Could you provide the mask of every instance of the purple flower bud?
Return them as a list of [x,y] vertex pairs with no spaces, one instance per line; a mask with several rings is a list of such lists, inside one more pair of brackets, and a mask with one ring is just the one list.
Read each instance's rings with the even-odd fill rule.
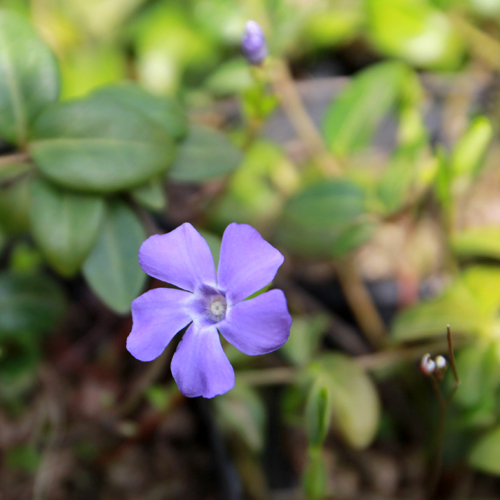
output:
[[259,24],[251,20],[246,23],[246,27],[244,35],[243,34],[241,45],[243,54],[249,63],[255,65],[260,65],[266,57],[268,52],[266,40],[263,32]]

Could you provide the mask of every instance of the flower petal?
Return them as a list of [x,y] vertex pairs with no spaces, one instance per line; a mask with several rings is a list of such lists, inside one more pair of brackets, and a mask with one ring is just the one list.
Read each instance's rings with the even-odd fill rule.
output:
[[262,238],[260,234],[252,227],[246,224],[233,223],[228,226],[223,234],[218,271],[218,288],[225,292],[229,304],[234,304],[246,298],[261,289],[272,281],[278,269],[283,262],[284,258],[280,252]]
[[162,288],[158,288],[149,291],[138,297],[131,303],[133,323],[132,330],[127,340],[127,349],[133,356],[142,361],[151,361],[160,355],[173,337],[192,320],[186,311],[185,305],[193,294],[181,290]]
[[141,246],[139,252],[139,262],[144,272],[151,276],[189,291],[195,291],[197,285],[202,283],[215,285],[215,268],[210,249],[204,238],[200,235],[190,223],[185,223],[167,234],[150,236]]
[[171,368],[173,376],[180,390],[185,396],[192,397],[202,396],[206,398],[210,398],[228,391],[233,388],[235,380],[234,371],[221,346],[219,335],[215,327],[199,328],[193,323],[187,330],[172,359]]
[[249,300],[238,303],[229,309],[225,319],[216,326],[228,342],[247,355],[255,355],[266,354],[279,348],[288,340],[292,319],[288,311],[286,299],[282,291],[274,289]]

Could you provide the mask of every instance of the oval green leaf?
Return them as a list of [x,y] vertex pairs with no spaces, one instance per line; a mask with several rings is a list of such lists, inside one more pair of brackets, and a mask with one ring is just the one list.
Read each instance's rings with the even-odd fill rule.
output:
[[349,444],[356,448],[365,448],[372,442],[378,429],[380,417],[380,400],[375,386],[371,379],[361,367],[352,359],[345,355],[337,353],[333,353],[322,356],[311,365],[314,376],[319,378],[323,384],[328,387],[332,412],[332,417],[340,432]]
[[229,141],[225,135],[208,127],[194,126],[190,128],[188,135],[184,141],[180,146],[175,160],[171,168],[168,173],[169,178],[176,181],[191,182],[198,182],[213,178],[220,177],[228,174],[236,168],[242,160],[241,152]]
[[51,330],[61,318],[66,308],[66,299],[58,284],[44,275],[28,273],[24,274],[2,273],[0,277],[0,332],[4,334],[28,331],[35,333],[43,333]]
[[58,100],[59,95],[60,81],[58,66],[53,54],[45,43],[37,35],[26,19],[16,13],[5,10],[0,10],[0,136],[9,141],[21,146],[26,143],[30,125],[38,113],[47,105]]
[[94,195],[82,194],[63,190],[42,179],[38,179],[32,183],[32,204],[30,217],[33,236],[49,262],[61,275],[68,277],[77,273],[90,251],[97,237],[104,210],[104,203],[101,197]]
[[341,257],[367,241],[373,232],[375,225],[368,217],[365,205],[366,194],[362,189],[350,181],[342,179],[335,179],[317,183],[310,186],[290,199],[284,210],[282,220],[278,228],[277,236],[280,242],[292,252],[303,255],[323,257]]
[[114,84],[103,87],[95,91],[91,96],[98,96],[113,100],[125,106],[129,106],[148,117],[164,128],[164,130],[174,138],[179,139],[185,136],[187,132],[187,119],[186,114],[182,107],[174,100],[167,96],[159,96],[152,94],[139,86],[129,82],[126,83]]
[[373,138],[380,122],[395,105],[400,94],[405,77],[410,70],[400,62],[385,62],[373,66],[357,75],[352,81],[332,103],[327,110],[323,125],[323,131],[327,144],[336,155],[344,157],[366,146]]
[[96,243],[83,267],[83,273],[88,283],[99,298],[112,309],[119,313],[125,313],[129,311],[131,302],[140,292],[147,277],[139,266],[138,259],[139,248],[146,236],[143,228],[133,211],[124,202],[114,201],[108,204],[103,223]]
[[499,458],[500,454],[500,428],[499,426],[482,437],[473,447],[469,456],[469,463],[474,468],[487,473],[496,475],[500,475],[500,462]]
[[84,99],[52,105],[43,111],[34,124],[33,137],[29,145],[30,153],[44,175],[54,182],[66,188],[82,191],[101,192],[111,192],[134,187],[163,172],[172,160],[174,149],[173,142],[169,134],[159,125],[139,111],[105,96],[95,96]]

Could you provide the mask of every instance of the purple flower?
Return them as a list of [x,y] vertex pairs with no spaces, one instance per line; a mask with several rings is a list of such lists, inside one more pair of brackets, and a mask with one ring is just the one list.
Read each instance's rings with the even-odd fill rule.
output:
[[265,37],[259,24],[251,20],[246,23],[246,29],[241,41],[242,52],[249,63],[255,65],[260,65],[267,55],[267,46]]
[[143,270],[152,277],[172,284],[181,289],[159,288],[148,291],[132,302],[133,327],[127,341],[127,350],[140,361],[149,361],[159,356],[178,331],[189,325],[172,359],[171,367],[173,376],[181,392],[188,397],[202,396],[209,398],[225,393],[234,386],[234,371],[222,348],[218,331],[235,347],[247,355],[265,354],[280,348],[287,340],[290,332],[291,318],[283,291],[274,289],[249,300],[244,300],[271,282],[284,259],[280,252],[264,240],[256,230],[249,225],[233,223],[228,226],[223,235],[217,274],[209,247],[205,240],[188,222],[168,234],[150,236],[139,249],[139,262]]

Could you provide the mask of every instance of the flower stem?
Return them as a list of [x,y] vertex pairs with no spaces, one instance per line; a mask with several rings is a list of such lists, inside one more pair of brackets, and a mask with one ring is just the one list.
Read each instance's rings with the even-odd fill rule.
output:
[[434,376],[431,376],[431,381],[439,403],[439,415],[435,461],[430,482],[430,491],[431,495],[437,498],[436,494],[442,469],[442,461],[445,424],[445,418],[447,409],[453,397],[461,382],[460,381],[454,355],[453,345],[451,333],[450,325],[447,325],[447,343],[449,359],[455,382],[451,392],[446,398],[443,396],[439,382]]
[[[270,63],[270,77],[275,92],[279,99],[283,109],[309,153],[316,161],[325,177],[338,176],[341,172],[341,168],[338,162],[327,149],[320,134],[305,108],[293,80],[288,67],[284,61],[275,60]],[[386,332],[385,326],[370,296],[351,259],[347,259],[336,267],[339,280],[347,300],[360,327],[374,348],[380,348],[385,342]]]
[[270,64],[270,76],[274,91],[277,96],[284,111],[310,155],[316,162],[324,175],[328,177],[336,176],[340,174],[341,170],[339,163],[327,149],[320,134],[305,108],[295,85],[289,69],[286,63],[281,60],[273,60]]
[[500,43],[494,38],[482,30],[476,27],[463,17],[460,14],[451,12],[448,16],[454,26],[457,30],[469,44],[471,51],[475,54],[477,58],[481,60],[493,69],[500,70]]
[[344,292],[347,301],[352,311],[359,326],[374,349],[381,348],[385,343],[387,334],[385,326],[365,284],[360,277],[356,269],[352,257],[349,257],[334,265],[337,277]]
[[[405,361],[413,361],[420,358],[427,352],[444,352],[447,348],[447,343],[442,341],[438,341],[418,346],[404,347],[388,349],[380,352],[357,356],[351,358],[364,369],[369,371],[373,371],[389,367]],[[299,377],[301,372],[300,368],[287,366],[283,367],[237,371],[237,379],[250,385],[261,386],[286,384],[295,382]],[[450,394],[448,400],[452,399]]]

